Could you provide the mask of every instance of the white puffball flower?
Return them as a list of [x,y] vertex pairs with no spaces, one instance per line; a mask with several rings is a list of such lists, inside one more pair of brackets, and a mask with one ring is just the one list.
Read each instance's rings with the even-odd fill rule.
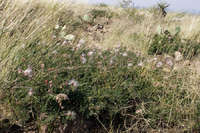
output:
[[67,41],[74,41],[75,40],[75,36],[71,34],[69,34],[64,37]]
[[21,47],[22,48],[24,49],[26,45],[24,44],[22,44]]
[[24,75],[29,77],[30,78],[33,76],[33,72],[31,66],[29,64],[28,67],[24,72]]
[[183,55],[178,51],[176,51],[174,55],[175,55],[175,61],[179,61],[183,60]]
[[114,61],[113,60],[112,58],[110,61],[110,65],[112,65]]
[[128,67],[130,67],[134,65],[132,63],[128,63]]
[[74,86],[74,87],[78,87],[79,85],[78,81],[77,81],[73,79],[71,80],[70,80],[68,84]]
[[56,96],[56,101],[59,103],[64,100],[69,100],[69,97],[65,94],[61,93],[57,95]]
[[94,52],[93,51],[90,51],[90,53],[89,51],[87,55],[89,56],[92,56]]
[[113,52],[118,53],[119,51],[119,49],[117,48],[113,50],[115,51]]
[[72,120],[76,119],[76,113],[73,111],[68,111],[66,115],[72,119]]
[[85,44],[85,40],[84,39],[80,39],[82,40],[79,40],[79,44]]
[[68,44],[68,41],[64,40],[62,44],[62,46]]
[[59,29],[60,26],[57,24],[55,27],[55,29]]
[[28,95],[31,96],[33,95],[33,89],[31,87],[28,92]]
[[125,51],[122,55],[125,57],[125,56],[129,56],[128,55]]
[[174,64],[172,60],[173,59],[167,58],[166,61],[165,61],[168,66],[172,67]]
[[55,50],[51,53],[53,54],[57,54],[57,50]]
[[83,45],[82,44],[78,43],[77,46],[77,48],[79,48]]
[[138,66],[142,67],[144,64],[142,61],[139,63],[138,62]]
[[87,59],[85,57],[81,56],[80,59],[81,57],[81,61],[84,65],[87,61]]
[[83,57],[85,57],[85,54],[83,53],[80,55]]
[[157,68],[159,68],[163,66],[163,64],[160,60],[156,65]]
[[57,95],[56,98],[57,103],[58,103],[62,110],[63,109],[65,108],[62,106],[62,101],[69,100],[69,97],[65,94],[61,93]]

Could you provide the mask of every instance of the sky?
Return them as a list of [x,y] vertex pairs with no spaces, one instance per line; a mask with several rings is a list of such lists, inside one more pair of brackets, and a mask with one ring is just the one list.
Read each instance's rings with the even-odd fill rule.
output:
[[[176,11],[180,11],[180,12],[184,11],[191,12],[200,12],[200,0],[166,0],[164,1],[170,4],[170,8],[169,6],[168,10]],[[161,0],[133,0],[136,7],[149,7],[155,5],[157,5],[155,4]],[[121,0],[76,0],[79,1],[84,2],[92,4],[100,3],[104,3],[112,5],[116,5]]]
[[[166,0],[166,2],[170,4],[169,10],[170,8],[170,10],[179,11],[184,11],[195,12],[193,11],[199,12],[200,10],[200,0]],[[146,7],[151,6],[157,3],[158,2],[160,1],[158,0],[134,0],[136,4],[136,6],[142,6]]]

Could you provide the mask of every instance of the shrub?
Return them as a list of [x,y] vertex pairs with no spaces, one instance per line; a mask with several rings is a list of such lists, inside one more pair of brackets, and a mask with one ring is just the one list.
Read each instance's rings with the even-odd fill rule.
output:
[[[50,46],[40,45],[38,41],[34,40],[17,54],[17,65],[10,70],[8,82],[1,84],[1,87],[5,93],[7,101],[13,110],[14,118],[24,124],[30,121],[36,121],[43,122],[51,126],[58,120],[62,123],[73,120],[77,117],[82,117],[85,119],[89,119],[92,117],[100,117],[104,124],[108,122],[117,115],[120,116],[124,107],[133,106],[129,112],[130,113],[134,113],[137,105],[138,105],[142,102],[150,102],[154,103],[158,97],[157,93],[161,90],[155,87],[154,87],[145,75],[142,75],[143,69],[137,66],[138,60],[134,53],[121,49],[117,52],[110,50],[101,51],[94,49],[78,48],[72,45],[58,46],[54,44]],[[132,65],[127,66],[131,61]]]
[[[148,71],[141,67],[137,66],[139,59],[133,52],[128,51],[124,48],[109,50],[88,49],[83,47],[81,48],[77,47],[72,44],[62,46],[58,46],[54,44],[49,46],[45,45],[39,45],[38,41],[34,40],[17,54],[17,65],[11,69],[9,75],[9,80],[5,83],[1,82],[1,87],[3,90],[5,95],[5,99],[10,105],[14,115],[13,119],[20,121],[22,126],[31,121],[35,121],[49,125],[49,129],[53,129],[56,123],[67,123],[71,121],[75,121],[81,119],[89,119],[98,118],[107,126],[114,118],[115,124],[123,124],[123,120],[131,120],[131,117],[124,117],[128,114],[134,115],[136,119],[134,124],[140,121],[140,126],[145,126],[144,120],[142,123],[141,118],[151,120],[151,127],[155,128],[159,125],[160,127],[167,125],[172,127],[178,123],[176,119],[178,116],[180,121],[185,114],[183,113],[176,114],[177,106],[175,100],[178,102],[183,100],[186,96],[184,90],[179,89],[182,82],[174,83],[176,88],[171,88],[168,86],[156,86],[151,83],[156,82],[163,82],[163,78],[161,70],[156,70]],[[138,115],[138,111],[142,108],[146,109],[141,115]],[[169,83],[173,80],[169,79],[166,83]],[[29,67],[33,72],[27,71]],[[169,113],[172,110],[170,119],[169,117]],[[187,103],[182,102],[183,106]]]
[[112,18],[113,14],[112,12],[109,12],[105,10],[99,9],[93,9],[88,13],[92,15],[94,19],[100,17],[101,17],[110,18],[108,19]]
[[199,42],[188,39],[182,39],[178,33],[180,32],[178,28],[177,27],[177,31],[174,35],[172,34],[167,30],[163,31],[165,32],[160,34],[155,34],[153,38],[150,43],[149,50],[148,48],[148,53],[151,55],[155,54],[159,54],[158,55],[166,53],[167,54],[172,55],[177,51],[181,52],[186,59],[190,59],[195,56],[199,54],[200,52],[200,47]]
[[100,7],[108,7],[108,5],[104,3],[101,3],[97,5]]

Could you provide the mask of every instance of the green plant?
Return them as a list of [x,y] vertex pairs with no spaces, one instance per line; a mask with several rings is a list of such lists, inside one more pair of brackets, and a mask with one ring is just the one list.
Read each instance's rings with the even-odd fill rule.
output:
[[169,4],[168,4],[164,2],[160,2],[159,4],[158,2],[158,7],[160,11],[160,14],[164,17],[167,15],[166,8],[169,7]]
[[200,47],[198,42],[193,41],[189,39],[182,39],[179,34],[180,32],[180,27],[177,27],[175,32],[176,33],[172,35],[168,30],[165,30],[163,33],[159,34],[155,34],[153,38],[150,43],[149,50],[148,48],[148,53],[151,55],[155,54],[159,54],[158,55],[166,53],[166,54],[173,55],[175,51],[180,51],[186,59],[190,59],[199,54],[200,50]]
[[104,3],[97,4],[101,7],[108,7],[108,5]]
[[[159,17],[151,18],[152,14],[146,14],[145,10],[127,7],[122,14],[115,9],[97,7],[93,10],[89,9],[73,8],[77,6],[65,6],[59,3],[55,5],[47,4],[42,4],[36,0],[29,4],[13,4],[12,0],[0,0],[0,8],[3,9],[0,14],[1,22],[0,69],[0,117],[4,116],[4,110],[8,110],[9,116],[6,115],[4,120],[0,120],[0,128],[10,128],[13,123],[21,125],[25,129],[29,129],[30,124],[35,126],[35,133],[43,125],[48,126],[48,132],[56,132],[67,125],[68,132],[102,132],[99,126],[102,126],[106,132],[146,132],[161,132],[166,132],[172,129],[188,132],[194,132],[199,129],[199,99],[198,95],[199,82],[192,70],[190,72],[186,67],[165,72],[164,69],[155,67],[154,60],[151,64],[152,56],[147,56],[142,48],[135,46],[138,44],[142,47],[146,47],[147,40],[151,40],[149,50],[149,54],[168,54],[173,55],[177,49],[187,60],[199,54],[199,33],[193,36],[193,32],[186,34],[192,36],[192,39],[183,39],[180,33],[180,27],[185,27],[186,23],[184,22],[172,32],[166,31],[163,32],[161,26],[158,30],[160,33],[155,35],[153,25],[159,21],[163,25],[167,24],[170,28],[171,21],[166,18],[164,23],[161,22]],[[89,33],[90,27],[98,23],[104,25],[107,20],[113,16],[113,10],[118,16],[114,18],[112,23],[103,27],[106,31],[106,35],[101,44],[107,48],[104,42],[112,47],[112,45],[119,41],[122,45],[128,46],[128,49],[121,47],[106,49],[96,48],[91,44],[100,44],[91,39],[93,33]],[[95,131],[85,130],[85,125],[94,128],[99,127]],[[183,20],[191,17],[195,20],[199,17],[187,16]],[[138,52],[137,57],[132,50]],[[169,19],[174,15],[169,14]],[[127,30],[127,25],[132,28]],[[148,22],[144,21],[147,16]],[[136,24],[132,21],[137,22],[142,24]],[[74,128],[78,129],[76,131],[72,130]],[[10,123],[6,122],[8,118]],[[95,125],[87,124],[91,123]]]
[[[111,118],[120,113],[122,108],[130,105],[129,101],[134,101],[138,98],[140,102],[143,101],[156,100],[152,96],[156,88],[153,87],[146,77],[141,75],[142,71],[135,66],[137,63],[137,57],[132,53],[122,49],[117,53],[113,53],[110,51],[101,51],[83,48],[79,49],[71,45],[64,46],[60,47],[55,45],[48,46],[38,45],[39,41],[34,40],[24,49],[18,52],[18,64],[10,70],[9,78],[7,83],[2,83],[2,87],[6,95],[15,116],[15,120],[19,120],[24,124],[28,121],[40,121],[42,113],[49,117],[43,117],[42,121],[48,124],[52,123],[58,119],[63,123],[70,120],[75,120],[74,116],[68,116],[68,111],[75,111],[74,115],[76,114],[88,119],[88,118],[97,116],[102,117],[105,115],[104,123],[108,122]],[[128,68],[128,60],[132,62],[134,67]],[[28,70],[30,65],[33,72],[33,74],[29,75]],[[128,56],[123,56],[119,53],[127,52]],[[109,61],[113,60],[113,64]]]
[[100,9],[93,9],[88,13],[91,14],[94,19],[99,17],[102,18],[100,17],[110,18],[108,19],[112,18],[112,15],[114,15],[106,10]]

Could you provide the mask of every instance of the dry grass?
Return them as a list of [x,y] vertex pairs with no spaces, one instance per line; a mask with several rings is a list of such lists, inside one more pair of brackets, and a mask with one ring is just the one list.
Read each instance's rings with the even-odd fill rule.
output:
[[[7,32],[4,34],[0,35],[0,80],[6,83],[9,77],[8,72],[13,69],[11,68],[18,60],[16,53],[25,45],[36,39],[39,37],[43,38],[43,43],[49,45],[50,45],[52,39],[50,31],[58,22],[59,13],[71,10],[74,12],[74,18],[88,13],[92,9],[102,9],[102,7],[96,7],[82,4],[80,5],[75,5],[68,3],[58,3],[54,0],[50,1],[44,0],[7,0],[9,1],[0,0],[0,9],[0,32]],[[110,7],[103,7],[107,10],[114,12],[114,15],[110,23],[106,27],[106,32],[103,34],[93,32],[89,34],[85,31],[79,32],[80,38],[85,38],[88,42],[88,46],[95,46],[106,49],[108,48],[115,47],[120,44],[127,47],[132,50],[140,53],[145,58],[150,58],[147,53],[148,46],[152,36],[157,32],[157,27],[160,26],[173,32],[178,25],[181,29],[181,37],[188,39],[196,39],[198,42],[200,38],[200,17],[196,15],[169,13],[166,18],[159,18],[155,16],[151,10],[135,10],[133,17],[130,12],[128,13],[120,8]],[[188,114],[193,114],[196,110],[196,102],[200,95],[199,77],[200,73],[199,66],[199,58],[195,58],[192,62],[190,66],[183,66],[184,61],[177,64],[179,73],[181,73],[179,79],[183,81],[182,89],[186,91],[187,95],[186,99],[191,99],[192,103],[183,107],[176,97],[173,97],[176,107],[172,107],[169,105],[162,105],[174,108],[178,112]],[[179,121],[179,124],[188,129],[192,128],[195,123],[194,121]],[[97,40],[93,39],[93,33],[103,38],[104,39]],[[167,86],[168,86],[168,80],[161,82]],[[173,77],[174,76],[169,74],[168,77]],[[113,130],[106,132],[114,132]],[[184,72],[184,78],[182,76]],[[156,132],[160,132],[157,129]],[[160,102],[162,103],[162,98]],[[8,3],[12,2],[12,4]],[[177,129],[173,129],[173,131]]]

